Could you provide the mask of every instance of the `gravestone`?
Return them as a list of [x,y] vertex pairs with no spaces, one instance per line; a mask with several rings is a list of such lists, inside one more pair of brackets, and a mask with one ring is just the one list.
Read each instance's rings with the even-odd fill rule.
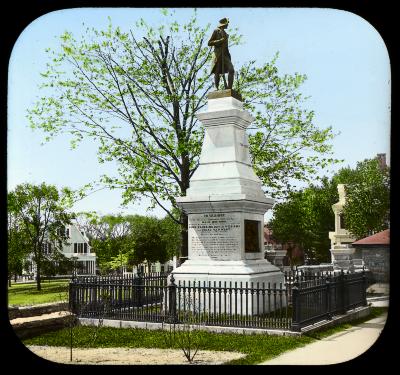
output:
[[284,283],[284,275],[279,269],[264,258],[263,232],[265,212],[273,206],[273,200],[265,196],[261,186],[261,182],[253,170],[250,157],[248,140],[246,129],[254,119],[243,107],[240,95],[229,89],[209,93],[207,111],[197,114],[197,118],[201,121],[205,128],[205,135],[200,158],[200,164],[190,180],[190,186],[185,197],[177,197],[177,204],[188,214],[188,259],[173,271],[176,282],[198,282],[235,283],[244,286],[256,285],[265,286]]

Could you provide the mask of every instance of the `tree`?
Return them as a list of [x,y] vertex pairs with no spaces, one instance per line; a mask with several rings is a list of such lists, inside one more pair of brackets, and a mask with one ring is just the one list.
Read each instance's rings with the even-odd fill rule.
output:
[[291,194],[288,200],[277,204],[274,208],[274,215],[269,225],[271,227],[274,237],[283,243],[294,243],[301,247],[306,254],[315,261],[320,262],[325,262],[330,260],[330,241],[328,236],[328,232],[334,229],[334,215],[332,209],[332,204],[336,202],[338,197],[336,185],[325,177],[321,182],[321,186],[312,185],[298,192]]
[[96,253],[99,267],[103,271],[120,269],[124,266],[136,265],[144,261],[153,262],[159,261],[164,262],[178,254],[180,245],[180,229],[178,224],[169,217],[160,219],[138,215],[106,215],[100,217],[93,213],[81,213],[78,217],[79,224],[85,231],[90,239],[90,243]]
[[[198,167],[204,131],[194,115],[206,106],[206,94],[213,85],[209,67],[213,51],[207,46],[210,26],[202,28],[197,23],[196,12],[184,26],[169,18],[168,11],[162,10],[167,20],[157,28],[151,27],[142,19],[136,25],[136,29],[125,32],[109,23],[107,30],[87,29],[81,40],[76,40],[70,31],[61,35],[61,51],[49,50],[51,59],[47,71],[42,74],[44,80],[43,87],[47,94],[27,113],[31,126],[43,130],[48,141],[59,133],[72,135],[71,146],[75,147],[83,138],[97,141],[99,162],[115,162],[118,167],[118,176],[103,176],[100,182],[109,188],[121,188],[124,204],[144,196],[150,198],[153,206],[157,204],[176,222],[181,224],[181,256],[187,257],[187,215],[176,206],[176,197],[185,196],[191,177]],[[301,108],[304,99],[298,89],[307,77],[299,74],[279,76],[276,64],[276,58],[257,67],[253,60],[238,67],[234,88],[244,95],[244,107],[250,110],[256,118],[249,141],[256,172],[263,182],[267,193],[276,196],[284,195],[292,189],[292,180],[314,180],[316,170],[336,160],[328,157],[331,152],[330,140],[333,136],[331,128],[320,130],[313,122],[314,112]],[[231,45],[239,45],[240,35],[230,32]]]
[[169,238],[168,233],[165,229],[166,225],[161,220],[154,217],[142,216],[136,215],[131,222],[131,238],[134,245],[134,249],[129,258],[129,262],[136,265],[145,261],[150,265],[151,263],[159,261],[160,263],[164,263],[169,259],[170,255],[168,251],[168,247],[172,243],[167,239]]
[[390,202],[390,169],[386,166],[381,166],[377,159],[367,159],[358,163],[356,168],[352,174],[345,170],[341,174],[347,174],[352,176],[346,179],[339,175],[336,178],[337,181],[344,181],[346,193],[346,203],[343,209],[345,224],[347,230],[358,239],[362,238],[385,229],[389,228]]
[[19,275],[21,275],[28,255],[30,251],[29,243],[28,239],[19,222],[16,207],[15,194],[9,192],[7,196],[8,236],[8,272],[9,286],[11,286],[11,279],[13,274],[15,278]]
[[340,169],[331,179],[324,177],[319,186],[312,185],[300,191],[290,195],[287,200],[278,204],[274,207],[274,215],[270,225],[274,235],[280,242],[293,242],[299,245],[309,255],[318,261],[327,261],[329,257],[330,242],[327,233],[334,230],[334,216],[332,207],[339,199],[337,188],[337,184],[345,184],[346,194],[346,203],[343,210],[343,215],[347,230],[358,239],[389,227],[390,197],[390,171],[388,167],[382,167],[377,159],[368,159],[358,163],[355,169],[348,167]]
[[43,257],[41,267],[41,275],[47,276],[64,275],[72,273],[72,271],[76,271],[77,264],[74,264],[74,261],[70,258],[67,257],[56,249],[49,253],[43,254]]
[[99,216],[95,213],[79,213],[78,218],[79,226],[84,229],[88,236],[90,245],[96,254],[98,266],[103,273],[114,269],[120,269],[127,264],[123,259],[123,254],[129,246],[130,225],[128,220],[128,216],[124,216],[120,214],[116,215],[109,215]]
[[61,250],[62,243],[66,243],[67,239],[65,231],[65,225],[70,224],[73,214],[68,213],[63,198],[63,193],[68,189],[63,189],[61,194],[55,186],[43,183],[40,185],[33,185],[28,183],[24,183],[17,186],[9,195],[13,201],[13,209],[16,215],[16,219],[26,241],[26,245],[33,256],[33,260],[37,268],[37,290],[41,290],[41,270],[43,261],[45,257],[44,252],[46,242],[54,245],[54,249]]
[[120,269],[126,265],[125,254],[132,246],[131,239],[129,238],[130,230],[129,216],[124,216],[120,214],[116,215],[109,215],[99,216],[95,213],[90,213],[79,213],[78,218],[79,226],[83,228],[88,236],[91,247],[95,250],[98,264],[101,271],[107,271],[111,269]]

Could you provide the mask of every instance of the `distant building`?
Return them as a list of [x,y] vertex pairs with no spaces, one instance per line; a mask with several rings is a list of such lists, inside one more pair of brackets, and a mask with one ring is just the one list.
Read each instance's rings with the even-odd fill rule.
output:
[[267,224],[264,224],[264,244],[265,258],[273,264],[282,269],[299,264],[304,264],[304,253],[302,249],[296,244],[291,242],[283,243],[276,240],[273,235],[271,228],[269,228]]
[[[89,244],[89,240],[84,231],[80,230],[76,224],[69,224],[65,228],[67,239],[67,244],[63,244],[61,252],[65,257],[72,259],[76,261],[76,270],[78,274],[91,275],[96,274],[96,254],[92,252]],[[43,253],[48,254],[54,251],[59,251],[54,245],[53,243],[48,241],[43,244]],[[36,276],[36,266],[32,254],[29,258],[29,274],[35,278]]]
[[373,281],[377,283],[389,283],[390,259],[390,229],[388,229],[372,235],[354,242],[352,244],[355,250],[354,258],[362,259],[365,265],[371,272]]
[[169,273],[178,266],[178,260],[176,256],[173,257],[173,258],[164,263],[156,262],[150,263],[150,264],[146,261],[142,263],[137,266],[133,266],[131,272],[127,272],[127,267],[125,266],[122,268],[124,277],[125,276],[131,275],[133,274],[137,274],[140,268],[142,269],[143,273]]

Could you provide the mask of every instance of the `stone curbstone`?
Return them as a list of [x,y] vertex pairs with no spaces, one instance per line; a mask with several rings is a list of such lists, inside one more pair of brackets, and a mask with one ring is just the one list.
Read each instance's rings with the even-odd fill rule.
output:
[[10,306],[8,309],[9,319],[12,320],[16,318],[20,318],[31,317],[61,311],[66,309],[67,300],[63,302],[49,303],[37,305],[21,306]]

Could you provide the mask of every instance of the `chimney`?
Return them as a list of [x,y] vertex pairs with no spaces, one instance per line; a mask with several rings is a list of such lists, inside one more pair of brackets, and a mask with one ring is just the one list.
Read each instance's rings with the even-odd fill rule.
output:
[[377,154],[377,158],[379,163],[379,165],[381,169],[382,170],[387,167],[386,160],[386,154],[384,153],[379,153],[381,154]]

